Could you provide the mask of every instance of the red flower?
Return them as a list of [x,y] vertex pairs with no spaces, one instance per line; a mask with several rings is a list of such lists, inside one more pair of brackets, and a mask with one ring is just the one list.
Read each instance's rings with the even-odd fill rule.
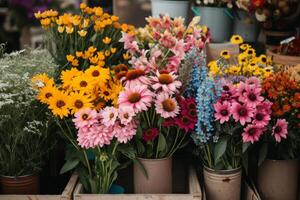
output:
[[147,142],[152,141],[156,138],[158,137],[159,133],[158,129],[156,128],[151,128],[147,130],[146,130],[143,135],[143,137],[142,135],[143,140]]
[[252,5],[256,7],[262,7],[264,5],[265,1],[266,0],[252,0]]
[[196,121],[194,120],[192,120],[186,116],[182,116],[175,119],[175,124],[181,129],[185,130],[186,133],[194,129]]

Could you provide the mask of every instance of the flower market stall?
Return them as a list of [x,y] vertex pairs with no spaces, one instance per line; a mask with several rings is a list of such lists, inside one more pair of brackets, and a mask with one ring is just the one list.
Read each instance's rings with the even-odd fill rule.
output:
[[[17,52],[8,53],[4,42],[0,48],[0,200],[22,199],[127,200],[157,199],[168,200],[238,200],[242,199],[273,200],[297,200],[300,195],[300,162],[300,129],[299,34],[286,38],[274,49],[261,49],[265,44],[260,29],[288,30],[279,23],[287,19],[295,28],[292,16],[297,15],[298,3],[292,0],[287,2],[279,0],[275,2],[252,0],[183,1],[143,0],[134,5],[152,6],[152,16],[145,17],[144,26],[134,26],[112,13],[111,9],[93,5],[94,1],[75,2],[75,10],[69,11],[49,6],[34,12],[35,21],[42,29],[42,45],[37,49],[26,48]],[[129,6],[128,0],[120,0],[118,6]]]

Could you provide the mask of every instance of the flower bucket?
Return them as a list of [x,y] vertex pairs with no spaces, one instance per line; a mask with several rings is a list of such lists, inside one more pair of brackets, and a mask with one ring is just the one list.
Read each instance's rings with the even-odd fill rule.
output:
[[172,157],[167,157],[169,158],[159,159],[143,159],[139,158],[140,163],[143,165],[147,173],[148,176],[148,180],[140,165],[136,164],[134,164],[134,192],[136,193],[155,194],[168,194],[172,193]]
[[38,194],[39,192],[39,175],[35,174],[31,175],[21,176],[16,177],[8,176],[0,176],[0,185],[2,190],[0,191],[4,194]]
[[177,17],[183,17],[186,21],[188,17],[189,5],[189,1],[187,0],[176,0],[178,1],[170,0],[151,0],[152,16],[158,16],[161,14],[169,14],[169,16],[174,18]]
[[209,28],[212,38],[212,42],[220,43],[221,42],[229,41],[230,38],[232,34],[233,22],[232,17],[230,13],[227,8],[207,7],[193,7],[193,12],[202,17],[201,18],[200,24],[205,25]]
[[246,11],[242,11],[240,10],[238,11],[237,12],[237,16],[235,16],[233,27],[233,34],[235,34],[239,35],[243,38],[245,42],[255,42],[257,39],[259,32],[259,28],[258,23],[254,15],[253,16],[249,16],[249,15]]
[[205,192],[207,197],[207,200],[240,200],[241,188],[241,183],[242,173],[241,168],[230,170],[225,170],[215,171],[215,170],[204,167],[203,171],[204,179]]
[[258,173],[258,188],[261,195],[263,199],[272,200],[284,200],[282,199],[291,200],[297,200],[298,191],[299,163],[297,160],[266,160],[260,167]]
[[274,49],[272,50],[268,49],[267,52],[267,56],[272,57],[274,64],[278,65],[279,66],[294,66],[300,64],[300,57],[298,56],[293,56],[283,55],[276,53]]

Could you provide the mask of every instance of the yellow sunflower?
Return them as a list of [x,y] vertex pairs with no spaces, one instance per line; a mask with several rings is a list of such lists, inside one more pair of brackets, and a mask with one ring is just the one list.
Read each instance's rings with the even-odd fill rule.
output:
[[90,77],[85,74],[83,74],[83,75],[75,77],[72,82],[71,85],[72,89],[75,91],[81,91],[87,94],[91,94],[93,92],[95,85],[95,79],[94,79]]
[[240,47],[240,49],[244,51],[248,49],[249,47],[250,49],[250,45],[246,44],[241,44]]
[[54,95],[50,98],[49,99],[49,107],[51,110],[53,114],[53,115],[58,116],[61,118],[67,117],[68,116],[70,112],[69,113],[70,104],[70,100],[69,96],[64,93],[60,91],[56,91],[52,94]]
[[237,44],[238,45],[243,43],[244,42],[242,37],[239,35],[233,35],[230,40],[231,43],[233,44]]
[[75,68],[73,68],[69,70],[62,71],[61,74],[60,78],[63,84],[64,89],[65,88],[69,88],[70,87],[72,83],[74,78],[82,75],[83,73],[83,72]]
[[124,89],[122,85],[119,81],[116,81],[110,85],[112,93],[111,92],[111,97],[113,105],[116,106],[118,105],[118,98],[121,91],[123,91],[123,89]]
[[273,67],[269,66],[270,67],[266,67],[262,69],[262,72],[263,78],[268,78],[269,76],[273,74]]
[[264,65],[266,65],[268,60],[266,56],[267,55],[262,55],[258,58],[258,62]]
[[221,73],[220,69],[217,65],[217,62],[215,61],[211,61],[208,65],[210,72],[213,76],[215,76],[219,74],[221,75]]
[[91,65],[85,72],[86,75],[92,78],[98,80],[96,81],[100,81],[104,83],[105,82],[110,78],[110,73],[109,69]]
[[238,75],[241,71],[241,67],[240,66],[236,66],[235,65],[231,66],[227,69],[228,73],[234,75]]
[[221,50],[220,56],[225,59],[227,60],[230,59],[230,54],[228,50],[223,50],[222,52]]
[[256,55],[255,49],[251,48],[247,49],[245,52],[248,56],[253,57],[257,56]]
[[71,114],[73,114],[82,109],[87,108],[93,108],[93,103],[92,105],[90,96],[87,95],[82,92],[73,92],[69,95],[70,99],[70,104]]
[[54,96],[52,95],[59,90],[52,84],[47,83],[45,87],[41,88],[37,96],[37,99],[41,102],[47,104],[49,104],[49,99]]
[[31,78],[31,84],[34,89],[40,89],[44,87],[49,81],[54,84],[54,81],[51,77],[50,79],[46,73],[41,73],[36,75]]
[[113,96],[112,96],[114,92],[115,91],[111,91],[113,90],[107,87],[102,87],[101,86],[99,95],[103,100],[108,101],[113,100]]

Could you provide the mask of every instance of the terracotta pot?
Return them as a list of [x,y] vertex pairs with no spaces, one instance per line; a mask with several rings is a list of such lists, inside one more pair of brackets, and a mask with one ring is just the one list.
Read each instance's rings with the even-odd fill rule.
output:
[[2,191],[3,194],[38,194],[39,192],[39,175],[35,174],[34,175],[30,175],[14,177],[8,176],[0,176],[0,184]]
[[207,200],[240,200],[241,188],[241,181],[242,173],[241,168],[236,169],[232,170],[225,170],[215,171],[215,170],[204,167],[204,171],[203,173],[204,177],[204,181],[205,191],[207,198]]
[[294,66],[298,64],[300,64],[300,56],[290,56],[278,54],[274,52],[274,49],[270,50],[269,48],[267,51],[267,56],[272,57],[273,59],[274,64],[281,66]]
[[172,193],[172,157],[167,157],[169,158],[159,159],[143,159],[139,158],[139,160],[144,167],[147,172],[148,176],[148,180],[147,178],[143,172],[140,165],[135,164],[134,167],[134,192],[136,193],[157,194]]
[[299,165],[298,161],[294,160],[266,160],[260,167],[258,173],[258,188],[260,192],[263,199],[266,200],[297,200],[298,186]]

